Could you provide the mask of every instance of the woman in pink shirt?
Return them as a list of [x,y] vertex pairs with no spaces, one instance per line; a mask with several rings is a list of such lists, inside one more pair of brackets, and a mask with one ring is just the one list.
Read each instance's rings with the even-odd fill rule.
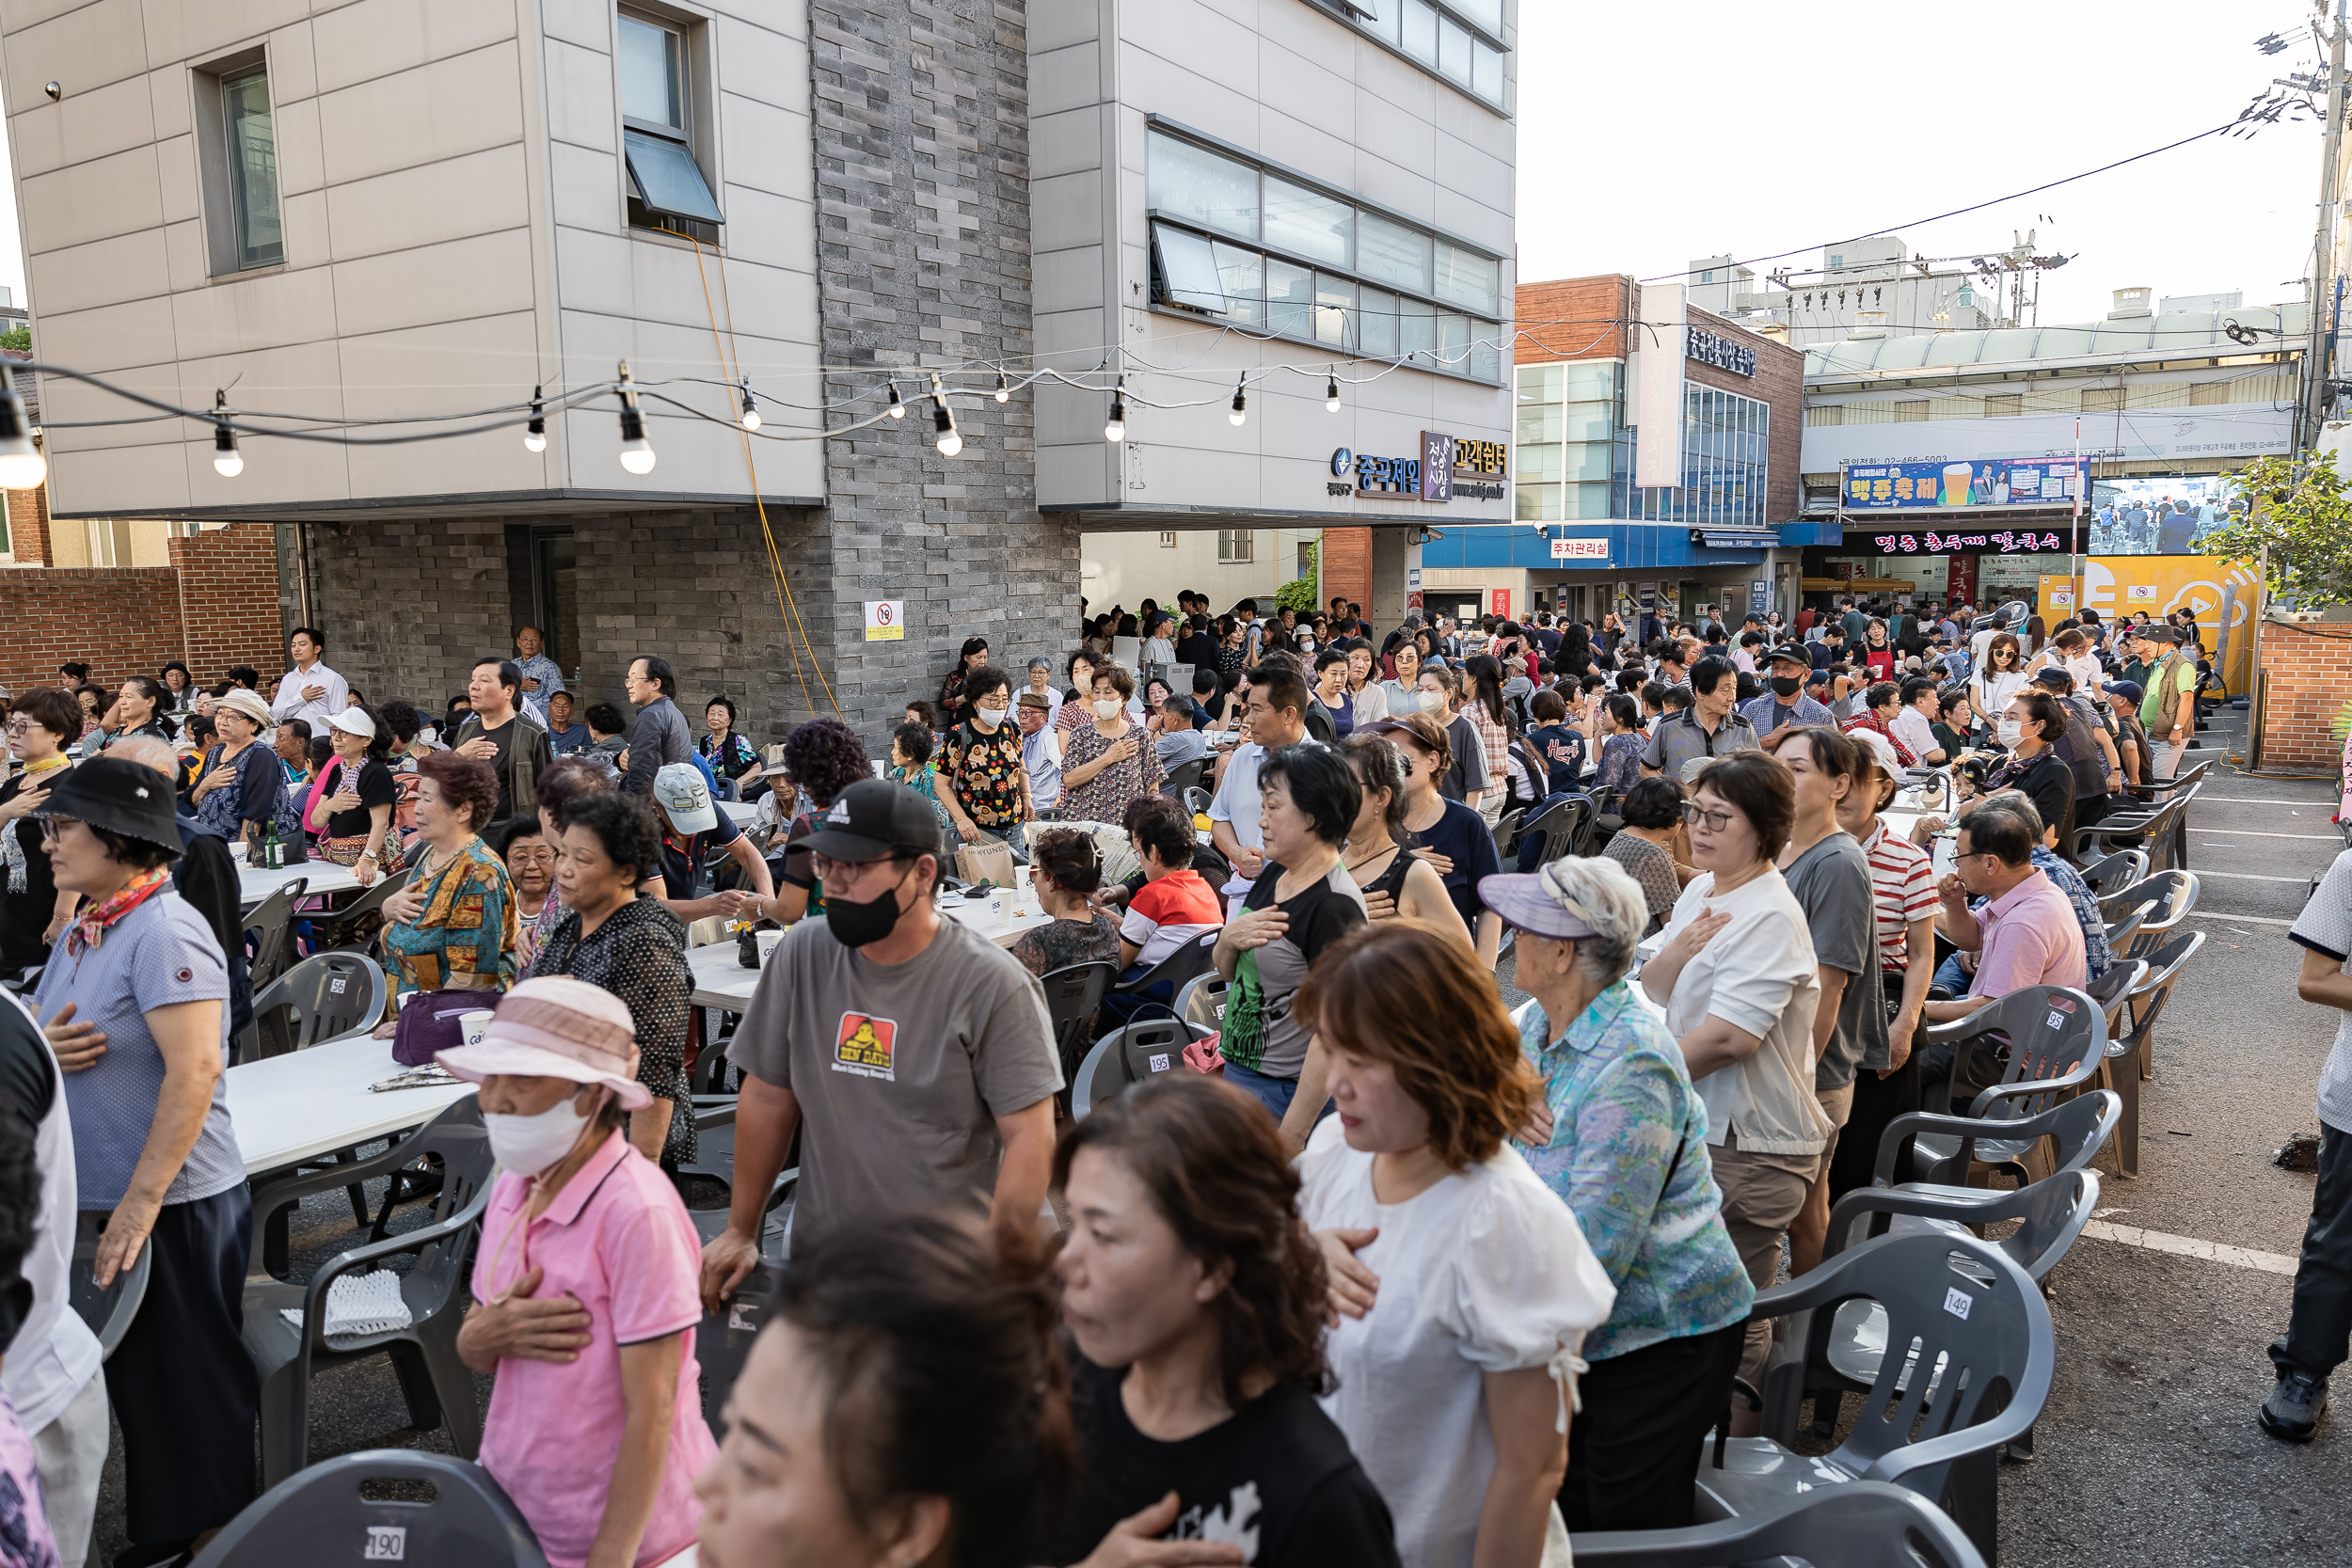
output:
[[700,1321],[698,1236],[671,1181],[626,1140],[622,1113],[645,1108],[652,1097],[636,1077],[637,1053],[629,1009],[603,989],[566,976],[525,979],[501,999],[481,1043],[438,1053],[449,1071],[480,1085],[483,1117],[500,1170],[486,1211],[471,1286],[476,1302],[459,1332],[458,1353],[469,1367],[496,1377],[478,1459],[522,1511],[553,1568],[653,1568],[692,1547],[699,1513],[692,1479],[717,1449],[700,1409],[692,1332]]

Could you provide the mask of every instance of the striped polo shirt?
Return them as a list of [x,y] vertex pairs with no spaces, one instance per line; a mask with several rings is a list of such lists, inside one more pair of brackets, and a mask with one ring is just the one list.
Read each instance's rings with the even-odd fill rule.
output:
[[1908,969],[1908,924],[1933,913],[1939,903],[1930,853],[1892,832],[1883,820],[1863,847],[1872,880],[1879,943],[1884,971],[1901,973]]

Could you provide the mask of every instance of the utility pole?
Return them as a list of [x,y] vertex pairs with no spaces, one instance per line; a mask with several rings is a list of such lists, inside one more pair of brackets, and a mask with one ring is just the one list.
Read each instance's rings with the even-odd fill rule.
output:
[[2307,345],[2305,403],[2298,448],[2308,450],[2315,443],[2326,408],[2327,352],[2332,345],[2328,325],[2336,208],[2339,198],[2338,161],[2344,114],[2344,60],[2346,27],[2346,0],[2337,0],[2335,21],[2329,40],[2329,61],[2324,94],[2325,126],[2321,192],[2317,216],[2309,341]]

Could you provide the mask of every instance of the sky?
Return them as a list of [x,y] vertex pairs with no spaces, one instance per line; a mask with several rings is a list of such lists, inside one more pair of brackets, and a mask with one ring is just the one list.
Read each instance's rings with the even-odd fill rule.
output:
[[[1620,271],[1643,277],[1684,271],[1694,258],[1729,253],[1740,261],[1796,248],[1800,255],[1755,266],[1819,267],[1822,244],[1883,232],[1899,233],[1912,254],[1965,258],[2010,246],[2015,232],[2038,229],[2036,252],[2074,258],[2042,276],[2040,320],[2044,325],[2103,318],[2115,288],[2147,284],[2158,296],[2242,291],[2249,307],[2304,297],[2319,190],[2321,129],[2314,119],[2266,126],[2251,138],[2214,137],[2058,188],[1935,223],[1912,221],[2085,171],[2231,121],[2273,79],[2323,64],[2305,21],[2311,0],[2146,0],[2131,7],[2067,0],[2028,8],[1962,8],[1822,0],[1784,7],[1688,0],[1672,6],[1606,7],[1519,0],[1518,245],[1521,282]],[[2286,52],[2265,57],[2252,41],[2273,31],[2291,40]]]

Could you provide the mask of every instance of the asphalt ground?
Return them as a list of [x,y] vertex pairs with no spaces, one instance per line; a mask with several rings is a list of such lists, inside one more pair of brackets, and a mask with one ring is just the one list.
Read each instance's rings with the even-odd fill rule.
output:
[[[2286,1445],[2263,1434],[2252,1418],[2272,1380],[2264,1348],[2285,1323],[2293,1264],[2310,1205],[2312,1176],[2276,1168],[2272,1155],[2294,1132],[2316,1131],[2312,1088],[2335,1034],[2335,1016],[2296,999],[2299,950],[2285,938],[2313,876],[2338,852],[2330,781],[2245,776],[2225,759],[2240,748],[2242,716],[2224,711],[2187,760],[2217,759],[2191,814],[2189,865],[2201,879],[2194,927],[2207,935],[2158,1027],[2154,1079],[2143,1086],[2140,1177],[2127,1180],[2103,1159],[2102,1220],[2156,1237],[2153,1246],[2086,1235],[2047,1281],[2058,1351],[2054,1386],[2037,1429],[2034,1460],[2000,1466],[2000,1558],[2009,1568],[2186,1568],[2210,1564],[2337,1565],[2352,1559],[2352,1415],[2328,1421],[2310,1446]],[[446,1431],[413,1428],[389,1363],[379,1359],[326,1370],[312,1384],[311,1460],[373,1447],[449,1449]],[[348,1207],[338,1193],[306,1202],[293,1227],[297,1272],[313,1267],[354,1240]],[[91,1563],[104,1563],[125,1542],[119,1434],[106,1472]],[[2237,1250],[2215,1256],[2184,1256],[2175,1239]],[[1520,1002],[1507,957],[1498,975],[1507,1003]],[[476,1380],[486,1408],[490,1380]]]

